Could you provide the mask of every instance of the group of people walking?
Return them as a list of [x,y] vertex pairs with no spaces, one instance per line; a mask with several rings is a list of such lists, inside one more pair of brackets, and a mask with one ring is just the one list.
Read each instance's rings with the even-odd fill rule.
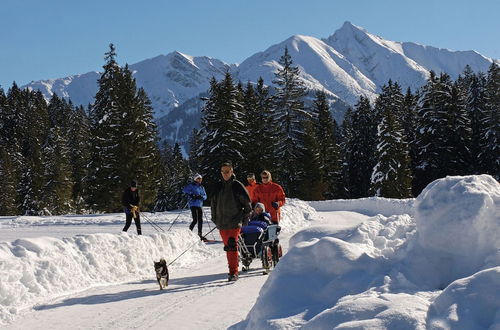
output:
[[[222,179],[215,187],[211,201],[211,211],[212,219],[220,233],[226,253],[229,268],[228,281],[236,281],[238,277],[238,267],[239,269],[237,242],[241,227],[247,224],[251,217],[277,224],[280,219],[280,209],[285,203],[285,193],[280,185],[272,181],[271,173],[266,169],[260,173],[261,183],[257,183],[254,173],[247,174],[247,185],[245,186],[235,178],[232,162],[226,162],[221,165],[221,173]],[[199,174],[195,174],[191,183],[184,187],[182,191],[188,198],[188,203],[192,216],[192,221],[188,229],[193,230],[196,225],[200,239],[205,240],[202,232],[203,222],[202,202],[208,198],[202,183],[203,177]],[[138,209],[139,197],[135,180],[123,193],[122,200],[126,216],[126,224],[122,231],[127,231],[131,224],[132,217],[135,221],[138,234],[141,235],[140,221]]]

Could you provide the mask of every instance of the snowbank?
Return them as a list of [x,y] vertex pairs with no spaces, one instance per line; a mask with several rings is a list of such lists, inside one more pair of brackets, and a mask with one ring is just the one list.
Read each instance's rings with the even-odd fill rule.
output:
[[[42,237],[17,239],[13,241],[0,242],[0,324],[13,319],[22,310],[58,297],[94,287],[154,278],[153,262],[163,257],[170,262],[191,246],[187,253],[172,264],[169,268],[193,267],[201,261],[224,253],[222,249],[213,249],[200,242],[198,236],[186,229],[179,229],[160,234],[137,236],[133,225],[129,233],[114,234],[108,233],[78,235],[66,238]],[[79,232],[82,226],[103,226],[114,224],[124,225],[124,214],[104,214],[100,215],[40,216],[0,217],[0,228],[23,228],[60,225],[65,226],[77,226],[74,232]],[[292,233],[308,225],[316,215],[316,211],[305,202],[294,199],[288,199],[282,210],[281,224],[284,232]],[[188,228],[187,223],[191,222],[190,210],[180,210],[153,214],[147,213],[142,214],[166,229],[175,221],[177,227]],[[210,208],[204,207],[204,221],[210,221]],[[143,218],[143,227],[148,222]]]
[[433,329],[476,329],[480,328],[485,329],[500,329],[500,267],[495,267],[477,273],[469,277],[457,280],[448,286],[435,300],[429,308],[427,324]]
[[[261,290],[259,298],[244,322],[238,324],[236,328],[295,328],[314,329],[337,328],[424,329],[432,327],[443,329],[499,328],[500,324],[499,235],[500,184],[488,175],[462,177],[449,177],[432,182],[416,200],[415,219],[408,215],[375,216],[350,231],[315,230],[308,228],[296,234],[290,241],[290,250],[282,259]],[[374,206],[372,201],[365,199],[356,207],[366,210]],[[320,203],[327,209],[328,202]],[[397,209],[401,203],[394,201]],[[334,210],[339,206],[332,203]],[[384,210],[391,209],[384,204]],[[459,279],[463,275],[471,277]]]
[[83,290],[91,287],[154,278],[153,261],[163,257],[169,262],[190,246],[195,245],[192,249],[170,267],[184,267],[211,256],[215,253],[199,240],[198,236],[186,230],[148,236],[139,236],[131,234],[101,234],[79,235],[69,238],[60,239],[48,237],[31,238],[0,243],[0,322],[10,320],[21,309],[32,306],[57,296]]
[[309,226],[312,220],[318,218],[317,213],[315,209],[308,204],[310,203],[297,199],[287,198],[286,203],[281,209],[281,215],[280,224],[282,228],[282,233],[294,233],[301,229],[301,228]]
[[444,287],[456,279],[471,275],[481,269],[498,265],[500,254],[500,184],[489,175],[479,175],[478,176],[452,177],[434,181],[425,188],[415,201],[415,219],[417,224],[419,251],[415,254],[425,263],[415,266],[420,268],[425,267],[429,269],[432,278],[429,285]]
[[351,211],[373,216],[380,214],[386,216],[405,214],[413,215],[414,210],[413,205],[415,199],[399,199],[401,200],[376,197],[372,197],[368,198],[363,198],[352,200],[347,200],[343,199],[322,201],[313,201],[308,203],[316,210],[319,211]]

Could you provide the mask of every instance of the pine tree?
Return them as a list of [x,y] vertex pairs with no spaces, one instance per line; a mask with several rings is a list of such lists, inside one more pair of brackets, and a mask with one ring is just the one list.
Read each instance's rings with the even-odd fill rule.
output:
[[374,154],[376,162],[372,172],[371,181],[371,194],[382,197],[395,198],[406,198],[411,196],[411,178],[409,150],[404,130],[400,122],[403,112],[403,96],[398,85],[390,82],[382,87],[382,92],[378,98],[375,106],[379,120],[376,138],[377,146]]
[[90,110],[92,145],[91,152],[92,150],[89,167],[90,171],[88,179],[88,186],[92,188],[89,192],[89,205],[96,210],[116,210],[110,205],[115,205],[119,195],[123,189],[120,179],[120,162],[125,160],[119,158],[120,150],[119,151],[120,144],[118,143],[120,114],[119,108],[119,88],[121,75],[121,71],[115,59],[116,56],[114,44],[110,44],[110,49],[105,55],[106,64],[103,67],[104,71],[98,81],[99,89],[95,97],[95,101]]
[[86,201],[90,189],[85,185],[89,172],[87,166],[89,164],[91,152],[91,143],[90,132],[91,130],[89,117],[82,106],[81,106],[73,110],[70,117],[69,136],[70,162],[73,181],[72,194],[72,203],[76,213],[84,213],[88,208]]
[[42,205],[45,214],[51,215],[58,214],[66,214],[72,210],[71,196],[73,183],[71,175],[70,156],[68,141],[61,127],[52,127],[50,131],[42,153],[44,164],[44,169],[45,183],[43,188]]
[[162,178],[160,186],[155,202],[154,211],[162,211],[178,209],[186,205],[186,198],[182,193],[182,189],[189,181],[190,170],[187,161],[183,159],[179,144],[176,143],[172,148],[168,143],[164,142],[161,149]]
[[5,146],[0,144],[0,176],[2,179],[2,189],[0,189],[0,215],[16,215],[18,211],[16,200],[17,195],[16,190],[17,183],[16,181],[17,177],[11,160],[11,156],[8,150]]
[[317,133],[318,131],[315,118],[304,121],[304,130],[303,141],[304,147],[303,152],[299,159],[303,171],[306,175],[297,178],[295,184],[298,188],[295,196],[304,200],[320,200],[324,199],[324,194],[327,188],[327,184],[324,182],[322,173],[320,155],[320,146],[318,142]]
[[484,111],[481,117],[482,132],[481,133],[479,161],[482,172],[490,174],[500,181],[500,66],[494,63],[490,67],[488,71],[486,88],[485,92],[486,102]]
[[138,180],[141,188],[141,205],[146,208],[153,205],[160,184],[158,167],[159,159],[157,127],[153,119],[153,112],[150,101],[142,88],[137,89],[136,82],[127,66],[122,70],[115,61],[115,49],[111,43],[110,51],[106,53],[104,71],[99,80],[99,90],[96,95],[95,102],[91,108],[90,114],[92,129],[92,153],[90,163],[89,183],[92,188],[90,203],[99,210],[113,211],[120,210],[121,206],[119,202],[122,192],[132,179]]
[[10,143],[12,143],[12,136],[8,136],[10,132],[12,132],[13,127],[10,127],[10,116],[7,98],[2,88],[0,88],[0,178],[2,178],[2,189],[0,189],[0,215],[13,215],[17,214],[16,195],[17,195],[16,190],[17,183],[15,171],[12,162],[12,154],[15,149]]
[[450,98],[447,108],[448,132],[446,138],[446,142],[450,151],[446,165],[448,171],[447,175],[468,175],[473,173],[473,163],[470,149],[471,145],[472,132],[469,114],[466,107],[466,92],[456,83],[452,83]]
[[470,119],[471,135],[470,147],[471,167],[471,172],[477,174],[482,172],[480,165],[479,156],[481,152],[480,142],[481,140],[481,133],[483,130],[481,118],[485,110],[485,91],[486,79],[483,73],[474,74],[471,68],[467,65],[463,73],[459,77],[457,81],[459,88],[463,90],[466,95],[466,110]]
[[337,138],[337,126],[331,115],[330,109],[327,100],[325,91],[318,91],[313,105],[314,111],[317,115],[317,128],[315,133],[315,137],[319,145],[319,160],[322,179],[326,185],[324,196],[330,199],[335,198],[340,198],[342,195],[342,174],[341,170],[342,164],[340,152],[340,147]]
[[275,162],[273,137],[275,136],[275,126],[272,120],[272,102],[269,96],[269,88],[265,86],[262,78],[260,78],[255,88],[252,83],[248,82],[244,90],[242,103],[243,107],[244,120],[247,132],[246,135],[246,145],[242,146],[245,153],[244,162],[240,169],[245,173],[259,173],[265,169],[273,171]]
[[20,207],[21,214],[28,215],[39,215],[42,211],[41,203],[43,190],[45,183],[44,168],[42,160],[42,147],[46,140],[49,130],[49,121],[47,108],[47,104],[40,91],[34,92],[26,89],[20,92],[20,102],[15,104],[14,111],[20,113],[20,120],[17,134],[20,138],[20,152],[23,160],[19,162],[22,167],[18,168],[21,174],[20,183],[18,191],[21,206]]
[[[448,95],[445,91],[450,89],[443,86],[440,76],[438,78],[432,70],[427,82],[422,88],[419,101],[417,120],[417,131],[416,142],[417,148],[415,176],[415,192],[418,194],[431,182],[439,178],[446,176],[446,169],[444,166],[444,159],[447,152],[444,137],[447,131],[446,110],[444,107]],[[447,76],[443,77],[448,80]]]
[[371,175],[374,165],[375,167],[374,154],[376,147],[376,126],[375,115],[369,100],[365,97],[361,96],[359,101],[356,105],[355,109],[350,115],[349,132],[346,132],[349,139],[345,141],[346,154],[345,157],[345,170],[347,181],[346,188],[349,193],[349,198],[358,198],[370,196],[369,190],[371,185]]
[[351,141],[353,141],[353,136],[354,134],[352,124],[353,114],[354,110],[349,107],[344,115],[344,119],[341,125],[340,146],[342,165],[341,171],[342,175],[342,189],[340,193],[340,198],[351,198],[351,190],[350,182],[352,181],[350,176],[351,170],[350,164],[353,162],[352,157],[353,153]]
[[242,94],[243,116],[243,120],[245,124],[246,134],[245,144],[242,147],[245,152],[242,164],[240,168],[243,173],[258,172],[262,170],[262,168],[258,168],[262,156],[260,148],[261,147],[258,133],[255,131],[262,129],[263,124],[260,120],[258,104],[258,99],[253,86],[252,83],[248,82]]
[[214,79],[212,79],[209,94],[209,98],[202,112],[200,139],[201,143],[197,152],[197,157],[200,161],[201,166],[199,170],[206,175],[205,186],[209,195],[212,190],[214,185],[220,178],[219,172],[221,164],[228,160],[232,161],[237,171],[244,158],[243,148],[246,138],[242,112],[243,108],[238,98],[237,90],[233,84],[231,74],[227,72],[224,79],[219,83]]
[[275,145],[275,154],[277,161],[277,173],[273,177],[277,178],[284,189],[291,196],[298,194],[298,188],[294,183],[299,180],[304,173],[300,166],[299,160],[304,151],[304,139],[302,126],[301,122],[311,117],[305,110],[303,100],[306,90],[302,81],[299,77],[299,68],[293,66],[293,62],[286,47],[284,52],[279,61],[280,67],[275,74],[275,79],[273,82],[276,86],[276,92],[274,96],[274,114],[273,121],[278,125],[277,130],[278,130],[277,139]]
[[[402,107],[402,115],[401,122],[408,145],[411,164],[410,168],[412,173],[414,173],[417,165],[416,161],[417,159],[416,129],[417,121],[417,114],[418,100],[419,98],[418,93],[413,94],[410,88],[408,88],[405,95],[404,95]],[[415,196],[415,189],[413,179],[412,180],[412,192]]]

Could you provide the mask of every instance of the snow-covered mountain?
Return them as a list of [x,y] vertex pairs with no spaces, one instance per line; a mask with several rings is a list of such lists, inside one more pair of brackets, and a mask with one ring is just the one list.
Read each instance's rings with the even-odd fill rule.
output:
[[[259,77],[263,78],[265,83],[271,85],[280,58],[287,47],[295,65],[300,67],[302,79],[307,87],[313,90],[324,90],[331,98],[333,115],[337,120],[341,119],[347,105],[354,105],[362,94],[374,100],[381,87],[391,79],[398,82],[403,88],[410,87],[414,90],[424,84],[430,70],[447,73],[453,78],[457,78],[467,64],[471,66],[472,70],[486,72],[493,60],[473,51],[454,51],[416,44],[409,42],[398,42],[386,40],[346,21],[341,28],[328,38],[320,39],[309,36],[296,35],[249,57],[239,65],[225,63],[217,59],[206,57],[195,57],[177,52],[159,56],[130,65],[138,84],[146,90],[153,104],[155,115],[160,125],[161,136],[168,141],[186,143],[188,134],[199,125],[200,109],[199,94],[208,91],[210,78],[221,79],[226,71],[232,72],[235,80],[256,82]],[[97,89],[98,71],[51,80],[37,81],[24,86],[42,91],[48,100],[53,93],[72,99],[73,103],[86,105],[92,102]]]
[[[207,91],[209,87],[210,78],[221,79],[227,70],[231,70],[236,66],[226,64],[219,60],[207,57],[194,57],[176,51],[166,55],[162,55],[133,64],[129,66],[138,85],[144,88],[152,102],[156,118],[162,117],[194,96]],[[64,78],[32,82],[24,87],[41,90],[48,101],[54,92],[66,98],[70,98],[74,104],[85,105],[92,103],[98,88],[97,81],[100,76],[100,72],[90,72],[85,74],[71,76]]]

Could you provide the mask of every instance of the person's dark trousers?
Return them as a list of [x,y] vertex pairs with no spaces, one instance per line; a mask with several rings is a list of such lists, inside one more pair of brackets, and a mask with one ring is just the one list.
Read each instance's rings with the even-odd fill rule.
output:
[[[131,224],[132,220],[133,217],[131,212],[126,207],[125,209],[126,219],[126,223],[123,229],[124,232],[127,232]],[[142,234],[140,220],[140,216],[138,213],[137,216],[134,220],[136,227],[138,236]]]
[[202,234],[202,229],[203,223],[202,212],[202,208],[200,207],[199,207],[194,206],[190,207],[192,214],[192,218],[193,220],[189,227],[192,231],[197,222],[198,226],[198,233],[201,238]]

